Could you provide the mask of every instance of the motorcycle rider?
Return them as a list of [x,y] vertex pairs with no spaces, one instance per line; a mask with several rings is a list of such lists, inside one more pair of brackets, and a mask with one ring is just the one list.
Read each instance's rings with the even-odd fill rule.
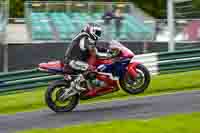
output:
[[[89,56],[94,55],[92,56],[97,56],[101,57],[106,58],[112,57],[112,54],[108,52],[101,52],[97,49],[96,44],[100,37],[101,37],[102,29],[100,25],[93,23],[88,23],[79,34],[74,37],[71,44],[66,51],[65,56],[64,62],[65,66],[64,67],[64,71],[67,73],[69,73],[69,66],[72,74],[79,74],[83,73],[84,78],[87,79],[90,72],[94,72],[94,67],[89,65],[87,62]],[[76,85],[76,81],[79,80],[80,77],[76,77],[76,78],[77,79],[73,80],[72,85]],[[81,87],[77,87],[78,91],[84,91],[86,88]]]

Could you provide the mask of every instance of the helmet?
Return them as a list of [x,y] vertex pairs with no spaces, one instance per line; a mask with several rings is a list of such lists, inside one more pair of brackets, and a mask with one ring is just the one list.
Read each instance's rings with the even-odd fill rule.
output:
[[88,33],[90,35],[91,39],[96,41],[97,40],[101,37],[101,35],[102,29],[100,25],[93,23],[88,23],[83,30],[83,31]]

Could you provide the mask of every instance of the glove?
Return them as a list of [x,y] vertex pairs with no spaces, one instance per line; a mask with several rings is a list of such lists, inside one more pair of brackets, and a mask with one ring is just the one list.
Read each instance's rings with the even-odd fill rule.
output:
[[120,53],[119,49],[114,49],[109,52],[110,53],[112,58],[115,57],[117,57]]
[[88,70],[93,72],[96,71],[96,67],[92,65],[89,65],[89,66]]

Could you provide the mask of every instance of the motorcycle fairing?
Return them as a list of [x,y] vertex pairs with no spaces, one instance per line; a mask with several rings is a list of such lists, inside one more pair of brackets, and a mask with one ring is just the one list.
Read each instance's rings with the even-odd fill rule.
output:
[[63,73],[64,72],[63,67],[64,69],[64,64],[60,61],[49,61],[51,62],[44,63],[40,63],[39,65],[39,69],[43,71],[45,71],[51,73]]
[[104,64],[97,67],[97,70],[100,72],[108,73],[112,73],[114,77],[115,76],[118,76],[116,77],[122,78],[124,75],[126,71],[127,67],[131,60],[130,58],[123,58],[125,59],[121,59],[120,61],[117,61],[111,64]]

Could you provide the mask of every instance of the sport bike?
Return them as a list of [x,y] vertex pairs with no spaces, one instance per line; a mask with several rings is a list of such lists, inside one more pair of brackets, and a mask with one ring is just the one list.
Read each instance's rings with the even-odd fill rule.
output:
[[[151,79],[150,74],[147,68],[141,63],[134,60],[134,53],[126,47],[117,41],[113,41],[109,42],[108,50],[113,56],[109,58],[105,57],[97,57],[91,55],[88,60],[88,64],[95,67],[95,72],[91,72],[89,78],[84,78],[83,74],[71,73],[69,67],[69,72],[63,71],[64,67],[64,63],[61,61],[52,61],[45,63],[40,63],[38,67],[39,71],[47,72],[53,74],[58,74],[63,75],[63,79],[52,82],[48,87],[45,94],[45,101],[49,108],[56,112],[67,112],[73,110],[78,104],[80,99],[85,100],[97,97],[97,96],[101,96],[106,94],[115,92],[121,89],[130,94],[136,94],[144,92],[144,90],[148,88]],[[84,91],[77,91],[81,89],[84,88]]]

